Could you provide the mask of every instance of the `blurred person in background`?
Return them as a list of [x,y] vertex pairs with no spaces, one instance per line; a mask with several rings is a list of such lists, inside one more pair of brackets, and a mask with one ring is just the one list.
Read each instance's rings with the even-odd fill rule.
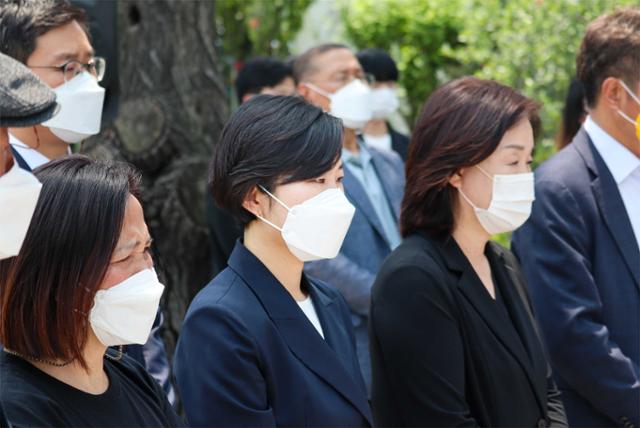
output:
[[582,83],[575,78],[573,78],[568,89],[562,113],[562,121],[560,131],[557,138],[556,148],[560,150],[570,144],[580,129],[587,115],[585,107],[585,95]]
[[394,130],[387,120],[399,107],[399,103],[397,91],[397,83],[399,78],[397,66],[392,57],[382,49],[370,48],[358,52],[356,56],[362,67],[364,72],[373,76],[371,96],[372,114],[373,118],[364,126],[363,135],[365,143],[370,146],[383,150],[393,150],[405,161],[408,153],[409,137]]

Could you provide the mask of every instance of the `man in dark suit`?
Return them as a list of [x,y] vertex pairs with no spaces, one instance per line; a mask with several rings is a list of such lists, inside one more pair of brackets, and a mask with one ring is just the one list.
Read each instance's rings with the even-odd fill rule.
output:
[[399,78],[399,73],[395,61],[384,49],[370,48],[358,52],[357,57],[365,73],[373,76],[372,89],[372,120],[365,125],[363,135],[364,140],[369,146],[385,150],[392,150],[399,154],[403,161],[406,161],[410,141],[409,137],[399,132],[390,125],[389,120],[399,107],[399,101],[397,95],[397,82]]
[[[349,305],[355,332],[358,355],[363,376],[369,393],[371,385],[371,368],[367,327],[370,304],[371,288],[383,260],[401,241],[398,225],[399,215],[404,186],[404,168],[402,160],[395,152],[378,150],[367,146],[359,134],[363,126],[372,117],[368,101],[366,83],[361,83],[366,77],[356,57],[345,45],[327,44],[312,48],[298,57],[294,64],[294,74],[298,91],[304,98],[343,120],[344,130],[342,157],[345,172],[343,184],[346,196],[356,207],[356,212],[340,252],[336,258],[307,263],[305,270],[311,275],[329,283],[339,289]],[[343,95],[345,91],[350,91],[348,95]]]
[[513,247],[520,259],[529,285],[540,325],[564,401],[570,426],[639,426],[640,419],[640,135],[636,135],[638,125],[633,118],[640,116],[640,7],[619,10],[596,19],[588,28],[577,59],[578,78],[584,86],[589,115],[572,143],[536,170],[536,200],[530,220],[514,234]]
[[[86,15],[83,10],[65,1],[52,2],[11,0],[0,4],[0,51],[26,65],[45,83],[57,93],[61,107],[57,117],[80,100],[83,106],[91,105],[87,112],[92,117],[82,117],[54,126],[39,124],[35,126],[10,128],[9,141],[14,160],[22,168],[30,171],[54,159],[70,154],[69,146],[80,134],[76,124],[84,125],[97,119],[99,127],[102,102],[100,97],[88,101],[87,96],[93,97],[101,92],[94,85],[74,93],[67,83],[86,72],[99,81],[104,71],[104,62],[96,56],[89,37]],[[161,335],[162,315],[159,311],[149,340],[144,346],[134,345],[126,347],[126,352],[146,368],[163,387],[171,402],[175,402],[175,394],[170,381],[170,371],[164,343]],[[66,87],[65,91],[61,97],[60,88]]]

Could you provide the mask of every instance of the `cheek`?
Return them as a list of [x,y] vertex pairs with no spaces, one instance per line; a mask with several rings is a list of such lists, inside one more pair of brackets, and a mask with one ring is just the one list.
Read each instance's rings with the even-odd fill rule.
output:
[[101,285],[98,289],[108,289],[122,282],[132,275],[128,267],[113,265],[109,267],[109,268]]

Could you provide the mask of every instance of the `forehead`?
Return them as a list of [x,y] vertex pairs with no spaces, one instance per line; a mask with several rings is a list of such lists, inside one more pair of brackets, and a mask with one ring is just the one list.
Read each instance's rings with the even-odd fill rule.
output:
[[149,237],[148,229],[145,221],[142,207],[140,203],[133,195],[129,195],[126,207],[122,230],[119,240],[120,243],[125,243],[129,241],[136,240],[146,241]]
[[320,73],[329,74],[339,71],[358,71],[362,70],[361,66],[354,54],[349,50],[345,48],[336,48],[318,55],[313,62],[315,67]]
[[41,61],[49,61],[57,59],[62,55],[67,55],[71,59],[86,61],[93,55],[93,49],[88,37],[83,28],[78,22],[74,20],[64,25],[50,30],[36,39],[36,47],[29,59],[29,64],[34,64]]
[[497,148],[499,150],[517,150],[518,148],[523,151],[527,155],[529,155],[533,149],[534,145],[534,140],[533,129],[530,122],[527,118],[524,118],[519,121],[505,133]]

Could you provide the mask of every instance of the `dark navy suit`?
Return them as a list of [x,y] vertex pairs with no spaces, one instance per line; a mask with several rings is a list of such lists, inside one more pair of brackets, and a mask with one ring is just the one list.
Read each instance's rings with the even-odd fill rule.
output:
[[[155,319],[149,339],[145,345],[131,345],[124,347],[124,352],[146,368],[149,373],[155,378],[162,387],[171,403],[175,405],[175,392],[170,379],[170,368],[162,335],[163,316],[160,310],[159,310]],[[11,147],[14,160],[20,167],[31,172],[30,166],[15,149]]]
[[249,427],[322,426],[362,427],[371,425],[371,416],[354,346],[354,340],[347,305],[337,290],[321,282],[303,277],[302,285],[311,297],[324,333],[323,339],[292,297],[264,265],[238,241],[225,269],[200,292],[189,307],[177,346],[174,370],[188,421],[191,426]]
[[630,221],[615,181],[585,130],[581,129],[571,144],[536,170],[536,198],[530,220],[514,234],[513,247],[521,261],[562,396],[570,426],[640,426],[640,255]]

